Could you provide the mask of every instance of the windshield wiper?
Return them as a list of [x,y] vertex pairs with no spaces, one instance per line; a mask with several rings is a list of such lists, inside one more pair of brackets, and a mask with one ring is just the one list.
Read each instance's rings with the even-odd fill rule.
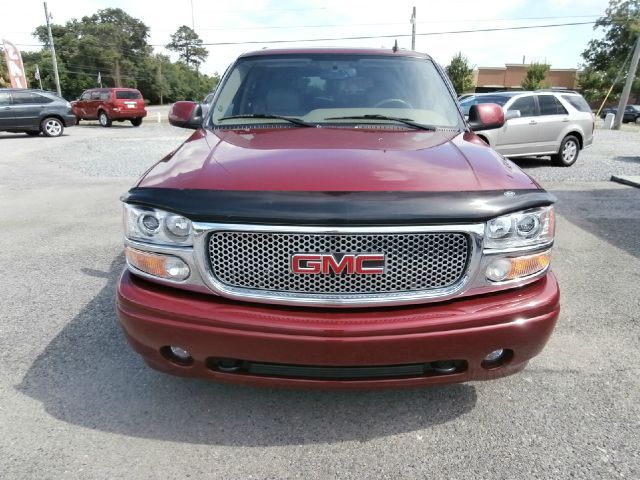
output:
[[383,115],[377,114],[367,114],[369,115],[353,116],[333,117],[325,118],[325,120],[356,120],[360,119],[373,120],[389,120],[399,122],[404,124],[418,129],[434,131],[436,130],[436,126],[424,125],[416,122],[411,119]]
[[277,119],[284,120],[297,125],[305,127],[315,127],[316,125],[308,123],[298,118],[278,115],[272,114],[264,114],[253,114],[235,115],[223,117],[218,120],[220,121],[224,120],[237,119]]

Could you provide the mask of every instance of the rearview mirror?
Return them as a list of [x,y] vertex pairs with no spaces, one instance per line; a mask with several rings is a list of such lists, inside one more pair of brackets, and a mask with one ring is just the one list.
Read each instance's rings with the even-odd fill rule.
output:
[[200,128],[203,118],[201,105],[197,103],[189,101],[179,101],[174,103],[169,112],[168,118],[171,125],[183,128],[196,129]]
[[497,104],[488,103],[484,104],[472,105],[469,110],[468,123],[472,131],[477,131],[500,128],[504,125],[505,121],[504,111],[501,106]]

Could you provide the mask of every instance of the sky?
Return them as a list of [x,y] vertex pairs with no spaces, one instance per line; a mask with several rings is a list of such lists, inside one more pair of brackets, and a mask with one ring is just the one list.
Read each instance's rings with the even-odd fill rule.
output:
[[[581,61],[580,55],[590,39],[600,37],[602,32],[593,30],[593,24],[549,28],[487,32],[444,34],[438,32],[582,22],[593,22],[604,13],[609,0],[446,0],[441,2],[420,0],[365,1],[359,0],[249,0],[239,3],[210,0],[174,0],[169,3],[144,0],[91,0],[75,1],[49,0],[47,4],[55,23],[63,24],[68,20],[92,14],[103,8],[120,8],[144,22],[150,29],[149,43],[158,51],[177,58],[162,46],[170,42],[170,36],[181,25],[193,26],[205,43],[236,42],[257,42],[243,45],[208,45],[209,57],[199,70],[206,74],[221,73],[240,53],[265,48],[312,46],[392,47],[396,37],[384,38],[380,36],[411,35],[410,19],[413,5],[417,8],[416,50],[430,54],[439,63],[446,65],[454,54],[461,51],[474,67],[503,66],[507,63],[544,62],[555,68],[577,68]],[[23,50],[38,50],[37,42],[31,34],[38,25],[45,23],[43,3],[38,0],[0,3],[0,36],[16,44]],[[300,40],[371,36],[378,38],[307,42]],[[397,37],[399,48],[411,49],[411,37]],[[267,43],[275,40],[294,40],[287,44]]]

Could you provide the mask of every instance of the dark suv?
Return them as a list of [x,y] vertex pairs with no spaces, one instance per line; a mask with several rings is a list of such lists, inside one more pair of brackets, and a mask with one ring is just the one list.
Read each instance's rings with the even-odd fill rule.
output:
[[111,127],[113,120],[122,121],[129,120],[135,128],[140,126],[143,118],[147,115],[144,100],[142,95],[138,90],[129,88],[98,88],[85,91],[77,101],[72,102],[72,108],[78,120],[98,120],[101,126],[106,127]]
[[56,137],[62,135],[65,127],[76,125],[76,119],[69,102],[53,93],[34,89],[0,89],[0,131],[17,132],[23,132],[33,136],[41,134],[50,137]]

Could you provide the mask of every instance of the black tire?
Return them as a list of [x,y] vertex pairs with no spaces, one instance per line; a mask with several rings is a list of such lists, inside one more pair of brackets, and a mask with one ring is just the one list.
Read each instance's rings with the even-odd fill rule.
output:
[[132,125],[135,127],[139,127],[142,123],[143,119],[141,118],[135,118],[130,120]]
[[34,131],[27,131],[25,132],[27,135],[35,137],[35,136],[39,136],[41,132],[38,130]]
[[106,112],[102,111],[101,110],[98,114],[98,120],[101,126],[104,127],[111,127],[112,123],[112,121],[108,116]]
[[558,153],[550,157],[556,166],[568,167],[574,164],[578,158],[580,150],[580,141],[573,135],[567,135],[562,141]]
[[58,118],[54,117],[48,117],[43,119],[40,125],[40,130],[44,136],[49,137],[56,137],[61,136],[64,130],[64,125],[62,121]]

